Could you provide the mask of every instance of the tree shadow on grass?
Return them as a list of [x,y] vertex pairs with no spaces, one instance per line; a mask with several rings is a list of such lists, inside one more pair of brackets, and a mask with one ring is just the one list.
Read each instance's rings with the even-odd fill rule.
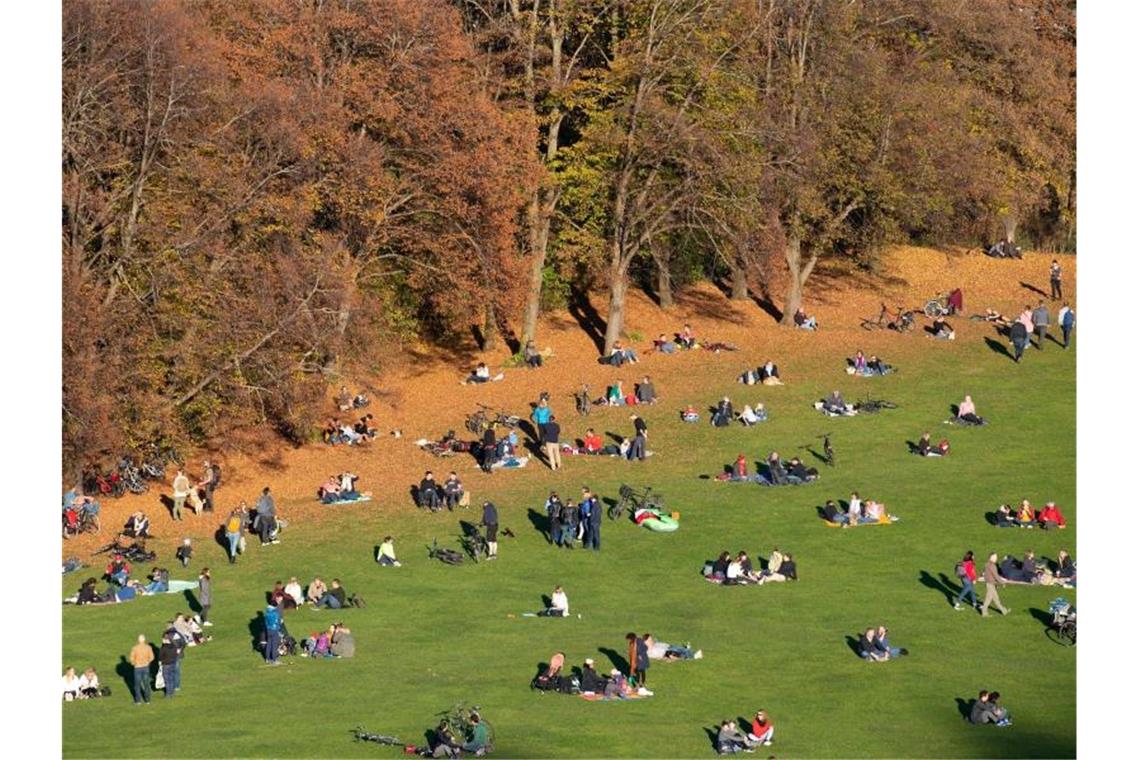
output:
[[605,337],[606,323],[590,302],[587,293],[577,288],[572,288],[567,305],[567,310],[594,344],[600,355],[603,351],[605,344]]
[[935,577],[927,571],[924,570],[920,572],[919,579],[920,583],[930,589],[941,592],[945,596],[947,603],[953,604],[960,589],[953,586],[945,574],[941,574],[941,579]]
[[610,660],[612,668],[616,668],[623,673],[629,673],[629,662],[622,655],[612,648],[599,647],[598,652],[604,655]]
[[987,337],[983,339],[992,352],[1008,357],[1011,361],[1015,359],[1014,355],[1010,352],[1004,344],[990,337]]

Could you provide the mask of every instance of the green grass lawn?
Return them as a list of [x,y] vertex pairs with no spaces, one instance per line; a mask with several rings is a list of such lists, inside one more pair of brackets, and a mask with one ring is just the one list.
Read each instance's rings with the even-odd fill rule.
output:
[[[817,381],[747,393],[767,401],[772,420],[754,429],[682,425],[671,406],[647,411],[653,457],[644,464],[567,458],[564,471],[536,483],[533,474],[504,472],[492,476],[502,524],[518,536],[501,539],[499,561],[454,567],[427,561],[423,547],[434,535],[454,546],[460,518],[478,521],[478,513],[423,515],[406,506],[334,512],[318,533],[312,523],[287,529],[279,546],[250,549],[235,568],[226,564],[220,548],[199,546],[199,559],[214,567],[213,643],[187,652],[179,697],[136,708],[116,668],[140,632],[153,638],[186,600],[172,596],[98,608],[64,608],[63,662],[81,668],[92,663],[115,692],[110,699],[64,705],[64,756],[399,756],[399,749],[352,743],[349,729],[358,724],[420,744],[436,713],[459,701],[478,702],[497,731],[497,757],[708,757],[714,752],[705,727],[764,708],[777,726],[773,751],[782,756],[879,757],[1074,757],[1076,752],[1076,651],[1047,640],[1041,615],[1052,597],[1076,593],[1049,587],[1007,587],[1000,595],[1013,614],[985,619],[970,611],[952,612],[944,592],[923,584],[923,573],[950,576],[964,549],[1055,557],[1059,548],[1075,549],[1075,354],[1050,346],[1016,366],[973,338],[951,348],[927,342],[895,375],[871,380],[848,378],[831,362],[799,372]],[[369,602],[365,610],[290,612],[286,623],[297,637],[342,618],[358,640],[355,659],[315,661],[299,658],[269,669],[251,649],[251,625],[275,579],[337,577]],[[528,516],[551,487],[573,496],[584,482],[606,498],[622,483],[655,485],[682,516],[679,532],[658,535],[627,521],[604,523],[601,552],[553,550]],[[654,698],[624,703],[598,703],[528,690],[537,665],[559,649],[576,665],[588,656],[609,668],[608,649],[624,659],[626,631],[704,649],[703,661],[653,664],[648,675]],[[753,462],[774,448],[786,456],[824,431],[832,431],[839,464],[814,485],[778,488],[704,481],[743,450]],[[796,555],[801,581],[757,587],[718,587],[701,580],[700,566],[723,549],[766,556],[774,544]],[[840,531],[825,527],[814,511],[826,498],[845,498],[853,489],[882,501],[902,520],[893,526]],[[1071,524],[1066,532],[1000,530],[985,523],[984,512],[1024,496],[1038,506],[1055,499]],[[899,403],[900,409],[862,418],[825,419],[809,403],[834,386],[852,398],[868,391]],[[911,656],[885,664],[865,664],[854,655],[845,638],[881,621],[892,628],[892,645],[910,648]],[[974,727],[963,721],[955,698],[968,699],[982,688],[999,690],[1015,721],[1013,728]],[[522,618],[559,582],[566,588],[574,615],[569,619]],[[940,424],[965,390],[992,424],[967,430]],[[953,442],[950,458],[928,460],[908,455],[905,444],[926,429]],[[404,568],[382,569],[372,561],[373,548],[385,533],[393,533]],[[708,377],[706,401],[728,392],[740,404],[746,400],[731,371]],[[630,427],[623,414],[603,411],[590,421],[602,430]],[[470,469],[467,478],[487,494],[482,474]],[[69,595],[83,578],[74,573],[62,585]]]

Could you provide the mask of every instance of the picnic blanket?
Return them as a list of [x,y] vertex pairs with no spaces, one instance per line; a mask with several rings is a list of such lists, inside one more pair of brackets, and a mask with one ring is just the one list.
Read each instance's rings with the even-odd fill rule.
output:
[[[848,527],[852,528],[861,527],[869,527],[881,525],[892,525],[899,519],[895,516],[885,515],[878,520],[878,522],[870,523],[856,523]],[[836,528],[841,527],[842,523],[836,523],[829,520],[823,519],[824,524],[828,527]]]
[[579,694],[580,697],[588,701],[595,702],[605,701],[610,702],[620,702],[648,698],[650,695],[642,695],[635,692],[627,692],[620,697],[612,698],[605,697],[603,694],[595,693],[588,693],[584,692]]
[[372,497],[370,493],[363,493],[365,494],[360,494],[356,497],[351,499],[339,500],[332,502],[323,502],[321,503],[327,506],[337,506],[371,501]]
[[529,455],[521,457],[508,457],[502,460],[496,462],[491,465],[491,469],[516,469],[525,467],[530,459]]

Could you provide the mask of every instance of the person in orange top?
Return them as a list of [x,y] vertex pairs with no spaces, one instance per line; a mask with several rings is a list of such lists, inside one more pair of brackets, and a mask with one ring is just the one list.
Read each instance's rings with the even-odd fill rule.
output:
[[1043,529],[1059,528],[1063,529],[1067,526],[1065,519],[1053,501],[1046,503],[1045,507],[1041,510],[1037,517]]
[[1027,499],[1023,499],[1019,506],[1016,518],[1017,524],[1021,527],[1032,527],[1035,520],[1035,512],[1033,508],[1029,503]]
[[150,675],[150,666],[154,659],[154,654],[144,635],[140,634],[137,639],[137,643],[130,651],[128,659],[133,667],[133,692],[135,704],[145,703],[149,704],[151,696]]
[[745,457],[741,452],[738,456],[734,465],[734,477],[738,479],[747,479],[748,473],[747,462]]
[[599,454],[602,448],[602,438],[591,428],[586,431],[583,442],[583,448],[587,454]]
[[771,746],[774,732],[774,726],[764,710],[759,710],[752,721],[751,730],[748,737],[750,741],[754,742],[761,743],[765,746]]

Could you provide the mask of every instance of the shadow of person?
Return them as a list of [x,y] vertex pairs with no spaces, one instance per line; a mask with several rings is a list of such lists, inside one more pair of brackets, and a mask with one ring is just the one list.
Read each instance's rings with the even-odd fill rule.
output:
[[133,696],[134,676],[134,667],[127,659],[126,655],[121,655],[120,660],[115,667],[115,673],[122,679],[126,686],[127,692]]
[[849,634],[845,636],[845,642],[854,654],[858,657],[860,657],[859,638]]
[[629,663],[626,658],[614,649],[605,647],[599,647],[598,652],[604,655],[610,660],[612,668],[616,668],[623,673],[629,673]]
[[985,343],[993,352],[1006,357],[1014,361],[1014,356],[1007,348],[1004,343],[1001,342],[989,337],[984,338]]
[[719,725],[712,728],[705,727],[704,730],[709,739],[715,753],[718,751],[718,742],[717,740],[719,732]]
[[248,630],[251,637],[251,648],[260,654],[264,654],[263,649],[263,643],[265,636],[265,624],[264,613],[260,611],[248,622]]
[[975,700],[976,699],[965,699],[957,696],[955,699],[959,713],[964,720],[969,720]]
[[1039,622],[1048,626],[1053,626],[1053,615],[1047,610],[1036,608],[1029,608],[1030,615]]
[[194,591],[190,589],[186,589],[183,593],[191,612],[196,614],[201,613],[202,607]]
[[922,570],[919,575],[919,582],[926,587],[940,592],[945,596],[947,603],[953,604],[956,598],[957,590],[952,590],[945,585],[926,570]]
[[533,508],[528,508],[528,517],[534,529],[542,535],[548,542],[552,542],[550,519],[547,515]]

